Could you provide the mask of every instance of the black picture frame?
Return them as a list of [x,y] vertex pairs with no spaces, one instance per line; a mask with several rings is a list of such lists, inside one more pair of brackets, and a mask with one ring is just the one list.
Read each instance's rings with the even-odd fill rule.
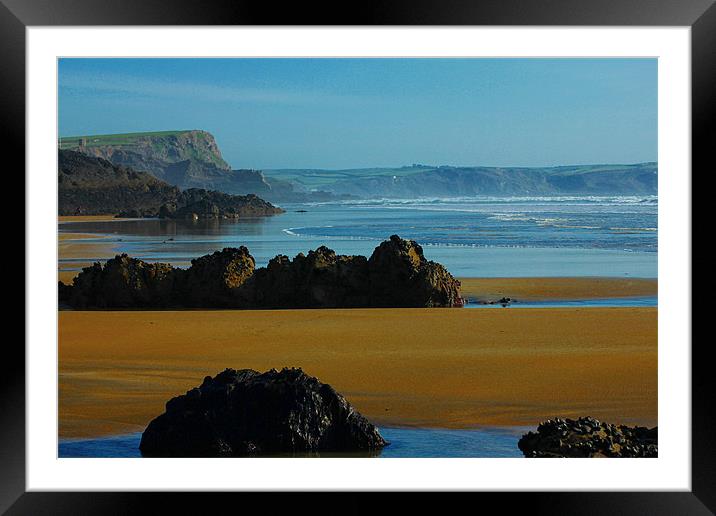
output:
[[[716,91],[716,6],[712,0],[402,0],[390,2],[329,3],[295,3],[285,6],[239,0],[202,1],[175,0],[0,0],[0,104],[2,108],[2,135],[5,148],[25,149],[25,27],[32,26],[123,25],[452,25],[691,26],[692,64],[692,169],[713,173],[707,161],[716,142],[714,95]],[[714,378],[708,358],[709,339],[692,344],[692,488],[691,492],[589,493],[485,493],[465,501],[477,510],[487,501],[498,502],[506,512],[522,509],[534,513],[567,514],[712,514],[716,509],[716,434],[713,430]],[[143,512],[160,502],[163,513],[189,511],[194,502],[204,503],[242,499],[241,503],[258,500],[253,494],[198,494],[189,499],[188,494],[114,493],[25,493],[25,353],[18,339],[5,338],[6,357],[2,362],[0,409],[0,511],[9,514],[121,514]],[[376,493],[351,493],[339,502],[340,512],[363,513],[385,502]],[[304,493],[290,497],[271,495],[271,513],[310,505]],[[423,494],[412,494],[405,502],[425,507]],[[14,170],[24,170],[24,152],[13,152],[19,160]],[[691,260],[695,270],[701,269],[698,262]]]

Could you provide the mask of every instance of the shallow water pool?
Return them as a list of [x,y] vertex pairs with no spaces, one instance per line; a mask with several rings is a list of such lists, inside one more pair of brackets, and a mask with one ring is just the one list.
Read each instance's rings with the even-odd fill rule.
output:
[[[391,443],[382,450],[374,453],[339,454],[334,453],[312,454],[310,456],[331,457],[341,456],[392,458],[501,458],[522,456],[517,446],[518,439],[528,430],[523,428],[494,428],[461,430],[443,429],[380,427],[381,435]],[[74,439],[60,440],[58,454],[59,458],[141,458],[139,447],[141,433],[131,434],[90,439]],[[296,457],[304,457],[308,454],[291,454]]]

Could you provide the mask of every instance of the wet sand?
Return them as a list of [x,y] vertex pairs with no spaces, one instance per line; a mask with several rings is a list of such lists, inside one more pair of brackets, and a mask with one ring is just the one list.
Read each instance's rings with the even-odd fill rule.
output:
[[95,215],[73,216],[58,216],[58,222],[62,223],[67,222],[100,222],[116,220],[115,216],[111,214],[106,214],[104,215]]
[[[114,257],[116,253],[117,242],[112,240],[108,237],[97,235],[81,233],[58,233],[58,256],[60,260],[78,260],[83,259],[88,260],[84,263],[89,263],[94,259],[108,259]],[[68,262],[64,263],[60,262],[57,267],[61,269],[68,266]]]
[[633,297],[656,296],[658,292],[658,283],[657,279],[632,278],[585,277],[536,277],[532,278],[460,278],[462,295],[471,299],[480,300],[493,300],[507,297],[518,300],[531,301],[554,300],[599,299]]
[[[58,259],[63,260],[87,260],[82,263],[58,263],[59,280],[69,283],[79,271],[71,272],[65,270],[69,268],[76,268],[85,267],[91,264],[93,260],[105,260],[115,256],[117,248],[116,242],[112,242],[110,237],[92,233],[62,232],[58,234]],[[65,226],[65,229],[72,226],[66,223],[79,222],[102,222],[120,220],[111,215],[73,216],[58,216],[58,223]]]
[[536,425],[540,420],[556,416],[571,417],[590,415],[616,423],[655,425],[657,421],[657,308],[513,308],[509,310],[410,309],[302,310],[267,311],[59,312],[59,437],[83,437],[139,431],[162,411],[166,400],[199,384],[205,375],[213,375],[227,367],[265,369],[296,365],[342,392],[357,409],[378,424],[452,428],[482,426]]

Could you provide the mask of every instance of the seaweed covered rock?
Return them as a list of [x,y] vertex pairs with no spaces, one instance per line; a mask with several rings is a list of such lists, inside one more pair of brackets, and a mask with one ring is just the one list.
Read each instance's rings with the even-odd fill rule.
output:
[[405,240],[396,235],[392,235],[389,240],[383,242],[376,248],[368,261],[370,281],[370,305],[377,307],[444,307],[461,306],[462,302],[459,291],[461,285],[441,264],[425,259],[422,246],[411,240]]
[[536,433],[530,432],[523,436],[517,444],[525,457],[624,457],[633,458],[658,456],[658,427],[650,429],[643,427],[631,427],[601,422],[591,417],[583,417],[576,420],[557,418],[543,422],[538,427]]
[[201,385],[167,402],[165,412],[150,422],[142,435],[139,449],[144,457],[212,457],[313,452],[346,452],[379,450],[387,444],[373,424],[360,414],[332,387],[305,373],[300,369],[286,368],[280,371],[273,369],[263,373],[248,369],[241,370],[227,369],[212,378],[207,376]]
[[150,263],[121,254],[106,262],[103,267],[100,263],[94,263],[91,267],[83,268],[70,287],[60,282],[59,291],[60,302],[65,302],[76,308],[137,308],[170,306],[173,302],[176,276],[175,269],[168,264]]

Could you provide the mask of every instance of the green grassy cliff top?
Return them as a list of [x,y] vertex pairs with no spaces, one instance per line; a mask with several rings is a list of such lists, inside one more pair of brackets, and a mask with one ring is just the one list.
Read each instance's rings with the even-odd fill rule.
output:
[[143,132],[114,134],[92,135],[84,135],[60,137],[58,143],[59,149],[67,149],[77,147],[80,140],[84,140],[84,145],[90,147],[94,146],[115,145],[131,145],[136,143],[139,139],[147,137],[160,137],[176,136],[187,133],[196,132],[206,132],[198,130],[174,130],[172,131],[165,131]]

